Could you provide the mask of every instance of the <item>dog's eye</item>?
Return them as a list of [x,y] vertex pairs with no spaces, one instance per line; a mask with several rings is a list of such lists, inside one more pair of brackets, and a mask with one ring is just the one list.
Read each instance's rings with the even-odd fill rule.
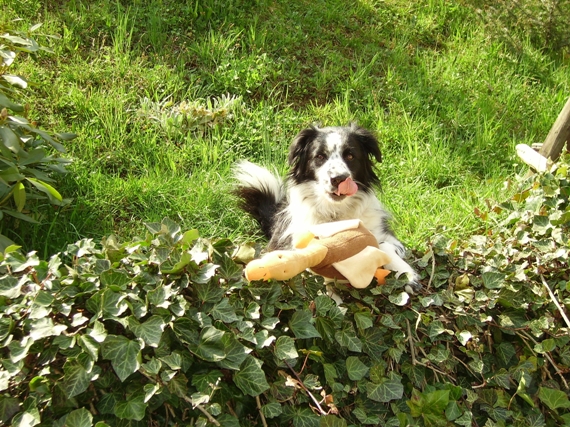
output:
[[323,154],[317,154],[315,157],[315,159],[319,161],[323,161],[326,160],[326,156]]
[[345,154],[345,159],[349,161],[352,161],[354,159],[354,155],[350,153],[346,153],[348,154]]

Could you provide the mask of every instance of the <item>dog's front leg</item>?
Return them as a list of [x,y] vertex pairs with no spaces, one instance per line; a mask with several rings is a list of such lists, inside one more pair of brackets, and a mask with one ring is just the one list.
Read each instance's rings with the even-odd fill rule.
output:
[[415,292],[419,291],[422,287],[418,273],[399,255],[395,246],[392,243],[384,242],[379,244],[380,249],[390,256],[391,260],[389,264],[385,265],[384,268],[395,272],[397,275],[406,274],[408,281],[406,287],[406,291],[413,294]]

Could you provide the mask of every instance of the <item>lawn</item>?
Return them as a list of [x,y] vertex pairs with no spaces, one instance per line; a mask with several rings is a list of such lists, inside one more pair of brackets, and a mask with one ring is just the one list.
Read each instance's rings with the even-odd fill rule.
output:
[[[384,158],[378,170],[383,185],[379,192],[384,204],[393,212],[396,232],[410,248],[422,248],[439,233],[460,239],[482,226],[474,211],[486,209],[486,200],[502,200],[509,195],[508,181],[525,169],[515,156],[515,144],[542,142],[570,93],[570,70],[563,16],[541,14],[545,4],[533,1],[489,6],[494,2],[418,0],[305,1],[235,0],[61,1],[53,2],[0,0],[0,28],[26,29],[39,22],[44,24],[34,35],[55,51],[21,58],[9,72],[26,76],[33,85],[21,95],[30,108],[28,116],[45,129],[78,134],[76,139],[66,144],[70,172],[56,187],[73,202],[59,210],[47,205],[35,214],[39,225],[3,222],[1,231],[27,250],[38,250],[44,258],[83,237],[101,238],[114,232],[123,240],[144,232],[143,223],[170,218],[186,229],[197,228],[203,236],[236,240],[259,239],[255,224],[237,210],[231,195],[231,165],[241,158],[272,165],[285,174],[287,148],[298,131],[311,124],[342,125],[354,120],[378,133]],[[59,39],[44,38],[39,34],[59,35]]]

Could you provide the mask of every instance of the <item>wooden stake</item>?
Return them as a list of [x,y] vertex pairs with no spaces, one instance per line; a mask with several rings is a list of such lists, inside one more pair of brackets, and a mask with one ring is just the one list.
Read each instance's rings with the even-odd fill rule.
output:
[[555,161],[558,159],[565,146],[569,144],[570,140],[570,98],[569,98],[547,136],[541,149],[540,150],[540,154],[546,158]]

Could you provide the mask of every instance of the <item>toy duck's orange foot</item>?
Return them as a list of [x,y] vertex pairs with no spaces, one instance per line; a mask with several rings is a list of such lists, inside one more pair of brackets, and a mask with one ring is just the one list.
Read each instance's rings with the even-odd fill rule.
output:
[[379,285],[385,285],[386,283],[386,276],[390,275],[388,274],[392,271],[381,268],[378,268],[375,273],[374,276],[377,280]]

